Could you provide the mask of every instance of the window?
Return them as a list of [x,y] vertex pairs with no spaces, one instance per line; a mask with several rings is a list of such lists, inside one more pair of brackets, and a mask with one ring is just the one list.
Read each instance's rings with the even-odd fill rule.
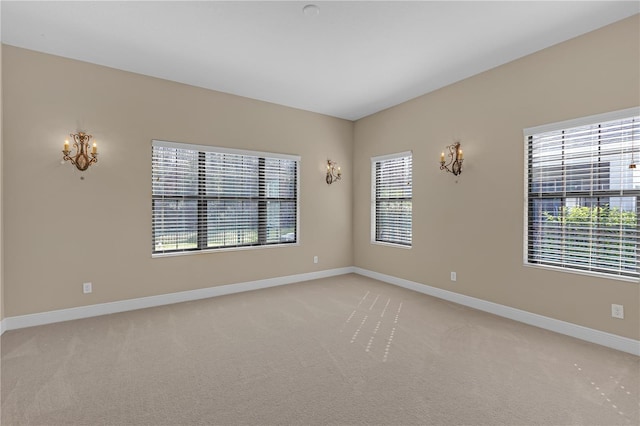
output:
[[397,154],[372,158],[372,221],[371,238],[373,243],[386,243],[410,247],[412,243],[412,152],[405,152]]
[[218,249],[223,248],[290,244],[298,242],[298,177],[299,157],[286,155],[261,153],[159,141],[152,141],[152,254]]
[[640,108],[627,110],[525,130],[527,161],[527,182],[525,263],[578,272],[599,273],[612,277],[621,277],[638,280],[638,261],[640,182],[640,169],[629,166],[640,162]]

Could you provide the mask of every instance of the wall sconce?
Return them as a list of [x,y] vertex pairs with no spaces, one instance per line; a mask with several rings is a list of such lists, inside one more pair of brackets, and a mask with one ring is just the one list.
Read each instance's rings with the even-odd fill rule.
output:
[[460,147],[461,146],[460,142],[455,142],[457,143],[447,146],[449,161],[445,161],[445,154],[446,153],[442,152],[440,158],[440,169],[445,170],[457,176],[461,174],[462,170],[463,157],[463,153]]
[[88,153],[89,147],[89,142],[92,137],[93,136],[82,132],[69,134],[73,140],[73,146],[75,150],[75,155],[71,156],[70,157],[69,140],[65,140],[63,151],[63,161],[69,161],[76,166],[78,170],[83,171],[87,169],[92,164],[97,162],[97,145],[95,141],[92,146],[90,157]]
[[341,179],[341,168],[333,161],[328,159],[327,162],[326,183],[330,185],[331,184],[336,181]]

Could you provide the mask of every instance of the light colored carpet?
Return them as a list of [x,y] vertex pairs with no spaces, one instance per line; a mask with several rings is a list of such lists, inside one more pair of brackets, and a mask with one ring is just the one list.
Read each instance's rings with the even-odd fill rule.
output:
[[321,424],[612,425],[639,425],[640,358],[545,331],[356,275],[344,276],[169,306],[6,332],[2,337],[1,425],[70,425]]

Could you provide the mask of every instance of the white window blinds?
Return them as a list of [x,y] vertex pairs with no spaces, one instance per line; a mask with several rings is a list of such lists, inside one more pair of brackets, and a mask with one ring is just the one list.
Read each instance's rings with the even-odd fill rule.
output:
[[397,154],[372,158],[372,242],[396,244],[410,247],[412,243],[412,156],[411,151]]
[[598,121],[603,116],[582,120],[587,122],[571,127],[525,131],[527,159],[527,224],[526,263],[531,264],[563,268],[569,270],[602,273],[612,276],[638,279],[638,243],[639,239],[638,212],[640,193],[640,169],[632,166],[640,161],[640,116],[629,116],[628,109],[623,117],[605,121]]
[[269,154],[159,141],[152,141],[152,246],[154,254],[238,247],[296,243],[298,239],[298,169],[299,157],[276,154]]

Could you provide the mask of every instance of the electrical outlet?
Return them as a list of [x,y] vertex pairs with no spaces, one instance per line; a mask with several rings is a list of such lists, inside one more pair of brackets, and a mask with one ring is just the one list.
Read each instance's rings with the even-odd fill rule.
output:
[[611,304],[611,315],[613,318],[624,319],[624,309],[623,305],[613,304]]
[[316,264],[318,263],[318,256],[314,256],[313,260],[315,265]]
[[88,283],[83,283],[83,293],[85,294],[92,293],[92,283],[90,282],[86,282]]
[[457,273],[455,272],[451,272],[450,275],[450,279],[455,282],[457,279]]

